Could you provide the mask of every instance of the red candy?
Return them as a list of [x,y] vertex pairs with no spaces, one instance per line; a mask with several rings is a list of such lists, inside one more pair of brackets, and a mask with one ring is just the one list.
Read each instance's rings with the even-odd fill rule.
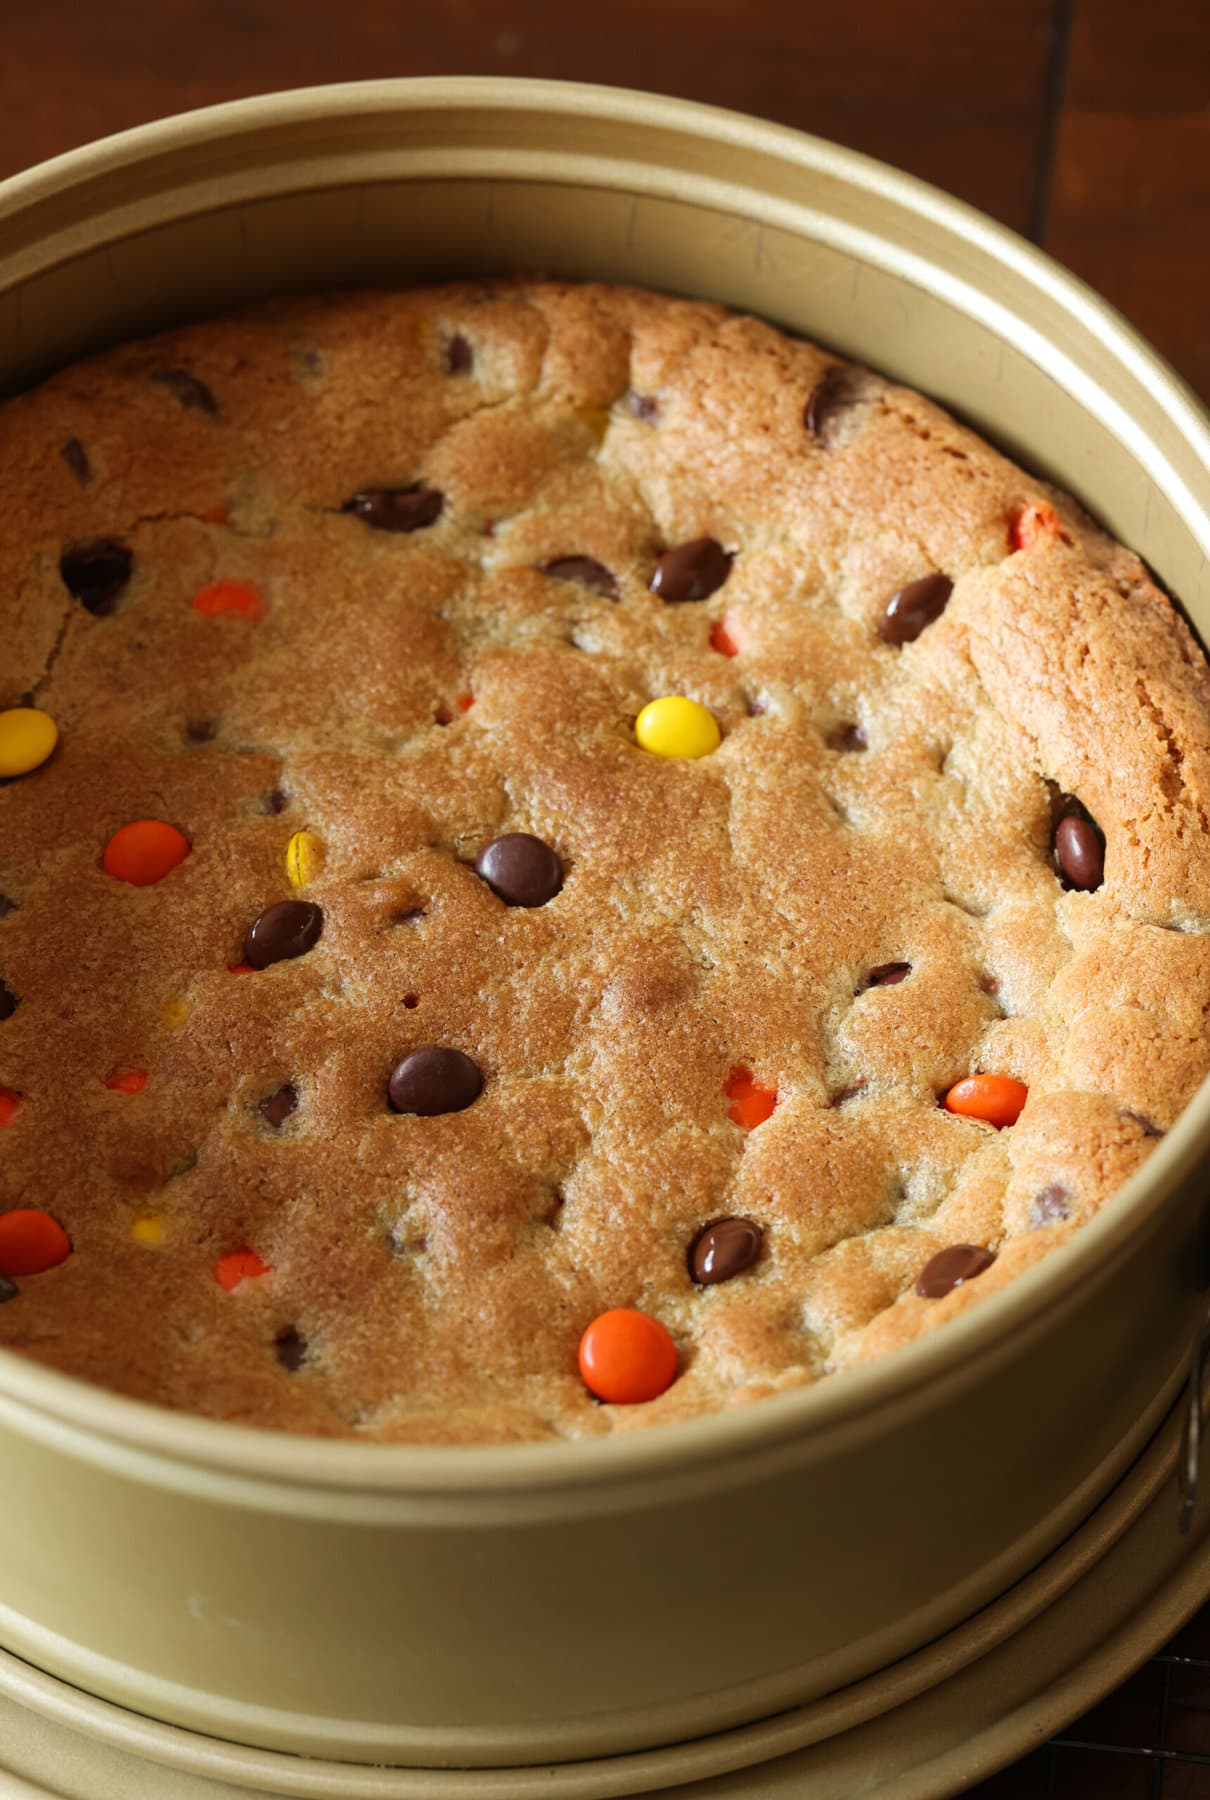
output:
[[765,1122],[772,1115],[778,1100],[777,1090],[759,1084],[745,1066],[733,1067],[724,1084],[724,1094],[732,1103],[728,1110],[728,1116],[731,1121],[750,1130]]
[[22,1208],[0,1214],[0,1275],[15,1277],[40,1274],[62,1263],[71,1253],[71,1243],[62,1227],[46,1213],[38,1209]]
[[228,1253],[219,1258],[214,1267],[214,1278],[226,1292],[233,1292],[244,1280],[257,1278],[270,1272],[269,1267],[251,1250],[245,1247]]
[[170,824],[156,820],[138,820],[120,828],[109,840],[102,857],[102,867],[113,877],[129,884],[141,887],[156,884],[189,856],[191,846],[182,833]]
[[16,1090],[6,1087],[0,1087],[0,1128],[8,1127],[13,1123],[24,1101],[24,1096]]
[[456,704],[462,713],[468,712],[474,706],[474,696],[468,693],[458,697]]
[[710,634],[710,644],[715,651],[727,657],[736,657],[745,647],[742,635],[733,623],[724,618],[716,622]]
[[126,1095],[137,1095],[145,1089],[148,1081],[148,1072],[141,1070],[131,1070],[112,1074],[105,1080],[106,1089]]
[[223,614],[232,613],[255,622],[263,619],[267,610],[263,595],[250,584],[230,579],[224,579],[198,590],[192,601],[193,608],[206,617],[216,617]]
[[239,963],[230,963],[227,965],[228,971],[234,975],[239,975],[254,972],[251,964],[241,962]]
[[678,1373],[677,1349],[667,1329],[657,1320],[638,1309],[611,1309],[593,1320],[583,1334],[579,1348],[579,1366],[582,1379],[591,1392],[603,1401],[622,1404],[647,1403],[669,1388]]

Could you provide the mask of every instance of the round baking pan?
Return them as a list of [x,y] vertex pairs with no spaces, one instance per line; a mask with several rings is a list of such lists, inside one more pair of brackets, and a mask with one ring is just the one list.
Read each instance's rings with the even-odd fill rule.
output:
[[[9,1542],[54,1541],[54,1555],[8,1561],[0,1587],[0,1646],[76,1688],[180,1727],[249,1745],[359,1763],[486,1768],[615,1756],[706,1737],[809,1703],[912,1653],[1006,1591],[1089,1516],[1153,1435],[1179,1387],[1201,1298],[1199,1166],[1210,1143],[1210,1092],[1203,1089],[1136,1178],[1070,1245],[944,1330],[871,1367],[747,1410],[615,1441],[442,1450],[310,1441],[171,1414],[95,1390],[12,1355],[0,1355],[0,1516]],[[0,384],[17,388],[85,349],[272,291],[524,269],[639,283],[734,303],[932,391],[1029,465],[1070,489],[1154,566],[1210,638],[1210,433],[1190,394],[1109,309],[1046,259],[970,210],[857,155],[751,120],[653,97],[547,84],[435,80],[319,90],[224,107],[134,132],[55,162],[0,187]]]
[[55,1794],[66,1775],[74,1800],[246,1800],[255,1793],[303,1800],[529,1800],[538,1789],[552,1800],[602,1800],[640,1794],[690,1800],[831,1800],[938,1800],[989,1774],[1064,1726],[1129,1673],[1185,1621],[1210,1586],[1210,1514],[1203,1514],[1189,1554],[1171,1531],[1180,1422],[1175,1416],[1087,1523],[1011,1593],[913,1658],[830,1697],[757,1725],[655,1752],[538,1768],[476,1771],[376,1770],[245,1749],[161,1725],[82,1695],[0,1652],[0,1773],[55,1784],[21,1791]]

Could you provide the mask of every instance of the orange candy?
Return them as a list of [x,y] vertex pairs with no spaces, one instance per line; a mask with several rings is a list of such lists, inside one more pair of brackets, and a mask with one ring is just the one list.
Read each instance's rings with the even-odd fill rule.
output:
[[102,867],[117,879],[139,887],[152,885],[165,877],[189,855],[191,847],[184,835],[173,826],[158,820],[139,820],[120,828],[109,841],[103,854]]
[[148,1081],[148,1072],[143,1070],[131,1070],[112,1074],[105,1080],[106,1089],[126,1095],[137,1095],[145,1089]]
[[468,693],[458,697],[456,704],[462,713],[468,712],[474,706],[474,696]]
[[1071,541],[1055,508],[1049,502],[1034,502],[1022,508],[1010,521],[1009,534],[1010,547],[1013,551],[1026,550],[1049,540]]
[[269,1267],[251,1250],[245,1247],[222,1255],[214,1266],[214,1278],[225,1291],[232,1292],[246,1279],[254,1279],[270,1272]]
[[228,971],[234,975],[241,975],[247,973],[253,972],[252,965],[245,963],[231,963],[227,965]]
[[715,623],[710,635],[710,644],[715,651],[727,657],[736,657],[745,647],[744,638],[735,625],[724,618]]
[[204,510],[199,516],[202,522],[210,524],[225,526],[229,521],[228,509],[225,504],[218,504]]
[[677,1375],[678,1359],[675,1345],[664,1325],[639,1309],[610,1309],[593,1320],[586,1329],[579,1345],[579,1367],[582,1379],[591,1392],[603,1401],[622,1404],[644,1403],[655,1398],[669,1387]]
[[38,1209],[22,1208],[0,1214],[0,1274],[10,1277],[39,1275],[61,1263],[71,1254],[71,1243],[62,1227],[46,1213]]
[[0,1129],[12,1125],[24,1101],[24,1096],[16,1090],[6,1087],[0,1086]]
[[776,1106],[778,1097],[777,1090],[766,1087],[757,1082],[746,1067],[738,1066],[733,1068],[724,1083],[724,1094],[732,1103],[728,1110],[728,1116],[731,1121],[750,1130],[765,1122],[772,1114]]
[[253,621],[264,619],[267,610],[265,601],[259,590],[250,584],[230,579],[224,579],[198,590],[192,601],[193,608],[208,618],[233,613]]
[[1014,1125],[1025,1105],[1029,1091],[1024,1084],[1012,1078],[991,1074],[976,1074],[959,1081],[945,1095],[943,1105],[952,1113],[983,1120],[999,1128]]

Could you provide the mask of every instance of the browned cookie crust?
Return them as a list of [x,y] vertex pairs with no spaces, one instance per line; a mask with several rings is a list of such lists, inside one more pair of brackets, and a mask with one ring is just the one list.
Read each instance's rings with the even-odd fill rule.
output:
[[[1210,679],[1201,652],[1140,561],[926,400],[827,355],[717,307],[601,287],[502,283],[277,303],[88,360],[0,410],[0,706],[42,706],[62,732],[52,760],[0,790],[0,977],[17,1003],[0,1023],[0,1085],[22,1099],[0,1136],[0,1208],[42,1206],[67,1228],[74,1254],[0,1304],[0,1344],[120,1391],[211,1415],[304,1432],[422,1442],[578,1436],[678,1419],[810,1383],[928,1332],[1035,1263],[1103,1204],[1177,1116],[1210,1063]],[[616,1305],[652,1312],[676,1338],[680,1376],[649,1405],[597,1405],[576,1373],[577,1340],[593,1316]],[[458,1049],[482,1072],[482,1092],[459,1112],[394,1113],[387,1078],[411,1050]],[[558,855],[562,889],[537,905],[508,905],[473,866],[491,840],[536,835]],[[722,747],[699,760],[664,759],[636,745],[635,715],[662,694],[693,696],[719,721]],[[110,835],[142,817],[175,824],[192,853],[155,886],[127,886],[100,866]],[[246,928],[270,904],[298,898],[321,908],[322,934],[305,954],[244,974]],[[1105,838],[1104,880],[1090,892],[1065,886],[1053,861],[1054,796],[1076,795]],[[663,551],[706,536],[734,559],[709,598],[680,603],[649,588]],[[938,1099],[973,1070],[1014,1077],[1030,1089],[1020,1122],[1003,1130],[946,1112]],[[704,1286],[689,1265],[701,1229],[733,1215],[762,1227],[757,1259]],[[934,571],[954,582],[946,604],[912,642],[881,636],[891,594]],[[923,1265],[958,1243],[996,1256],[941,1299],[916,1293]],[[724,1085],[736,1067],[779,1095],[772,1117],[750,1130],[731,1120]],[[222,580],[254,588],[264,617],[198,611],[192,598]],[[247,1246],[271,1271],[226,1292],[212,1273],[220,1256]],[[313,880],[291,886],[286,848],[304,828],[323,856]],[[376,529],[375,504],[430,514],[405,531]],[[419,488],[420,499],[348,506],[358,493]],[[147,1072],[142,1093],[105,1086],[127,1071]]]

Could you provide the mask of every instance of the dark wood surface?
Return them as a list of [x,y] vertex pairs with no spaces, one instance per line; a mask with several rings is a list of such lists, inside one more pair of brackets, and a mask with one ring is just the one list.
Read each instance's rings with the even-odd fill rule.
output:
[[[737,108],[836,139],[931,180],[1034,238],[1121,308],[1210,400],[1210,0],[801,0],[362,0],[353,8],[327,0],[37,0],[0,0],[0,178],[88,140],[163,115],[243,95],[322,82],[398,75],[476,73],[588,80],[665,92]],[[1210,1610],[1182,1633],[1168,1662],[1153,1663],[1064,1736],[1078,1747],[1043,1750],[973,1792],[992,1800],[1210,1800]]]

